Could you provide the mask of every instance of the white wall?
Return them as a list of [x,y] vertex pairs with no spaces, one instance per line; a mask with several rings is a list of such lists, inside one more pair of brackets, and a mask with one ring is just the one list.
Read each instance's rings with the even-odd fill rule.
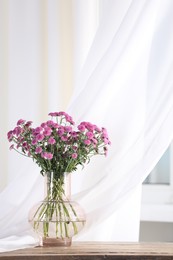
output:
[[27,0],[23,1],[17,0],[13,1],[1,0],[0,3],[0,134],[0,193],[9,182],[13,180],[18,173],[19,165],[21,169],[25,168],[25,159],[9,151],[9,145],[6,134],[10,130],[14,128],[18,119],[22,118],[28,120],[32,120],[36,125],[43,121],[48,119],[47,114],[52,111],[65,110],[69,102],[73,89],[73,48],[72,25],[72,3],[67,0],[54,1],[39,1]]

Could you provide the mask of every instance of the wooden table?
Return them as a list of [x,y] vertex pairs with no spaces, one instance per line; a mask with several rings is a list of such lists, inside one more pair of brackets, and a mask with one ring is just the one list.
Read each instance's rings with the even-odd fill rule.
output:
[[173,243],[115,243],[105,242],[73,242],[72,247],[40,247],[25,249],[2,253],[0,253],[0,260],[37,260],[73,260],[90,260],[88,259],[97,260],[107,260],[111,259],[120,260],[154,260],[173,260]]

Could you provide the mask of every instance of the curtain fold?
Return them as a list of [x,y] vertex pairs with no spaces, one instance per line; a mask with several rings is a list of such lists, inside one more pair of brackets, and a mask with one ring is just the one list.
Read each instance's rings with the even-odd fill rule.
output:
[[[88,237],[87,233],[101,222],[102,223],[114,212],[118,210],[131,195],[134,191],[135,187],[143,181],[150,172],[169,145],[173,137],[172,130],[173,89],[172,80],[169,73],[172,69],[171,63],[173,59],[172,52],[172,48],[167,49],[167,46],[171,46],[172,38],[172,33],[170,33],[170,26],[172,18],[172,5],[171,1],[161,2],[163,1],[128,1],[124,6],[115,1],[112,4],[108,5],[106,10],[109,15],[109,19],[104,20],[103,25],[101,20],[92,45],[79,79],[77,83],[77,89],[68,110],[81,120],[84,118],[95,120],[98,124],[102,123],[109,129],[112,142],[111,150],[107,159],[103,161],[94,161],[95,165],[87,168],[80,178],[80,187],[82,191],[76,198],[87,208],[88,212],[87,230],[84,230],[84,238],[90,238],[92,231]],[[121,14],[118,19],[110,15],[115,13],[117,7],[121,10]],[[155,61],[163,60],[164,68],[160,71],[160,64]],[[112,29],[110,34],[108,30],[110,24],[114,24],[115,19],[115,25]],[[76,107],[77,103],[81,110]],[[108,229],[111,226],[107,224]],[[105,194],[109,194],[108,198]],[[74,177],[76,182],[77,177]]]
[[[77,122],[88,121],[107,128],[112,143],[107,158],[95,157],[83,170],[76,173],[72,176],[73,190],[73,197],[81,203],[87,212],[87,224],[83,232],[76,237],[77,240],[116,240],[120,241],[137,239],[139,226],[140,202],[140,187],[143,181],[158,161],[173,139],[173,76],[171,72],[173,67],[173,33],[170,28],[173,21],[173,2],[169,0],[143,0],[103,1],[94,1],[95,10],[100,10],[100,18],[95,20],[93,32],[89,39],[85,55],[81,58],[80,48],[74,44],[74,56],[71,52],[72,48],[68,47],[71,57],[67,67],[62,63],[63,69],[68,68],[69,74],[73,71],[75,75],[71,79],[71,84],[76,83],[70,103],[68,95],[67,102],[68,106],[67,110]],[[12,126],[19,116],[39,122],[45,115],[47,109],[60,109],[64,106],[62,100],[64,93],[61,83],[68,93],[73,90],[65,87],[64,74],[58,73],[62,70],[60,60],[64,61],[66,57],[61,54],[62,42],[61,35],[66,39],[59,31],[64,32],[58,19],[61,7],[73,13],[80,19],[78,1],[72,1],[73,5],[68,6],[66,0],[63,7],[55,0],[41,2],[37,1],[25,1],[21,6],[21,1],[17,0],[13,2],[9,0],[7,9],[10,15],[10,19],[8,32],[10,36],[9,47],[10,54],[8,71],[9,82],[7,86],[9,93],[9,101],[12,105],[8,114],[9,125]],[[43,180],[37,173],[38,169],[25,159],[11,154],[8,161],[11,181],[0,195],[0,203],[2,210],[0,214],[0,251],[6,251],[36,245],[38,242],[28,224],[27,219],[28,208],[35,202],[41,199]],[[77,30],[77,18],[74,22],[74,37],[80,41],[81,29]],[[28,61],[27,66],[23,66],[21,79],[15,80],[24,61]],[[35,6],[36,8],[29,27],[27,18]],[[135,239],[131,234],[132,225],[135,230]],[[24,12],[21,17],[17,17],[19,11]],[[122,224],[130,234],[125,234]],[[18,172],[16,177],[12,176],[14,171]],[[32,48],[27,46],[28,38]],[[15,160],[20,163],[13,167]],[[25,3],[31,7],[26,9]],[[27,88],[23,86],[27,80]],[[0,4],[4,7],[4,0]],[[16,59],[20,53],[20,60]],[[22,47],[22,53],[18,49]],[[70,20],[66,19],[67,25]],[[20,104],[18,97],[22,100]],[[68,75],[67,71],[62,72]],[[12,107],[16,107],[13,112]],[[29,69],[30,73],[26,73]]]

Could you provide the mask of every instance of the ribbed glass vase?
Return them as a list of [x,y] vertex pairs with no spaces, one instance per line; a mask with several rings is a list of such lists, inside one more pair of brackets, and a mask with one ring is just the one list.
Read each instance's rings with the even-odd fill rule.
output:
[[46,173],[45,182],[45,199],[33,206],[29,213],[29,220],[34,230],[38,235],[40,239],[40,246],[70,246],[72,241],[72,237],[78,233],[83,228],[86,221],[85,214],[83,210],[79,204],[71,200],[71,190],[70,173],[65,173],[57,178],[58,174],[53,172]]

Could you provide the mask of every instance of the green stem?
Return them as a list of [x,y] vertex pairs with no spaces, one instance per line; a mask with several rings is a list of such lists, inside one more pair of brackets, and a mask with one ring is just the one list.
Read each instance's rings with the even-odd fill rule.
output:
[[63,234],[62,225],[62,216],[61,209],[59,201],[58,203],[59,216],[60,230],[61,238],[63,238]]
[[59,222],[57,221],[58,217],[58,213],[57,206],[55,207],[56,217],[56,237],[58,237],[58,230],[59,230],[58,226]]
[[[63,183],[64,178],[60,178],[57,180],[53,180],[53,190],[48,190],[48,193],[46,199],[41,204],[36,211],[33,219],[37,219],[34,223],[34,228],[37,232],[38,231],[40,226],[39,225],[43,224],[43,231],[44,237],[49,237],[50,222],[55,220],[55,233],[57,238],[60,237],[58,238],[70,237],[70,233],[69,233],[71,225],[72,225],[75,234],[79,233],[78,232],[76,221],[79,221],[77,214],[75,210],[69,200],[65,197],[65,193],[63,187],[64,181]],[[67,205],[66,207],[66,203],[68,203],[71,209],[72,215],[70,214]],[[65,198],[64,202],[63,198]]]
[[74,158],[71,158],[68,163],[66,167],[65,172],[69,172],[68,168],[71,163],[73,159]]

